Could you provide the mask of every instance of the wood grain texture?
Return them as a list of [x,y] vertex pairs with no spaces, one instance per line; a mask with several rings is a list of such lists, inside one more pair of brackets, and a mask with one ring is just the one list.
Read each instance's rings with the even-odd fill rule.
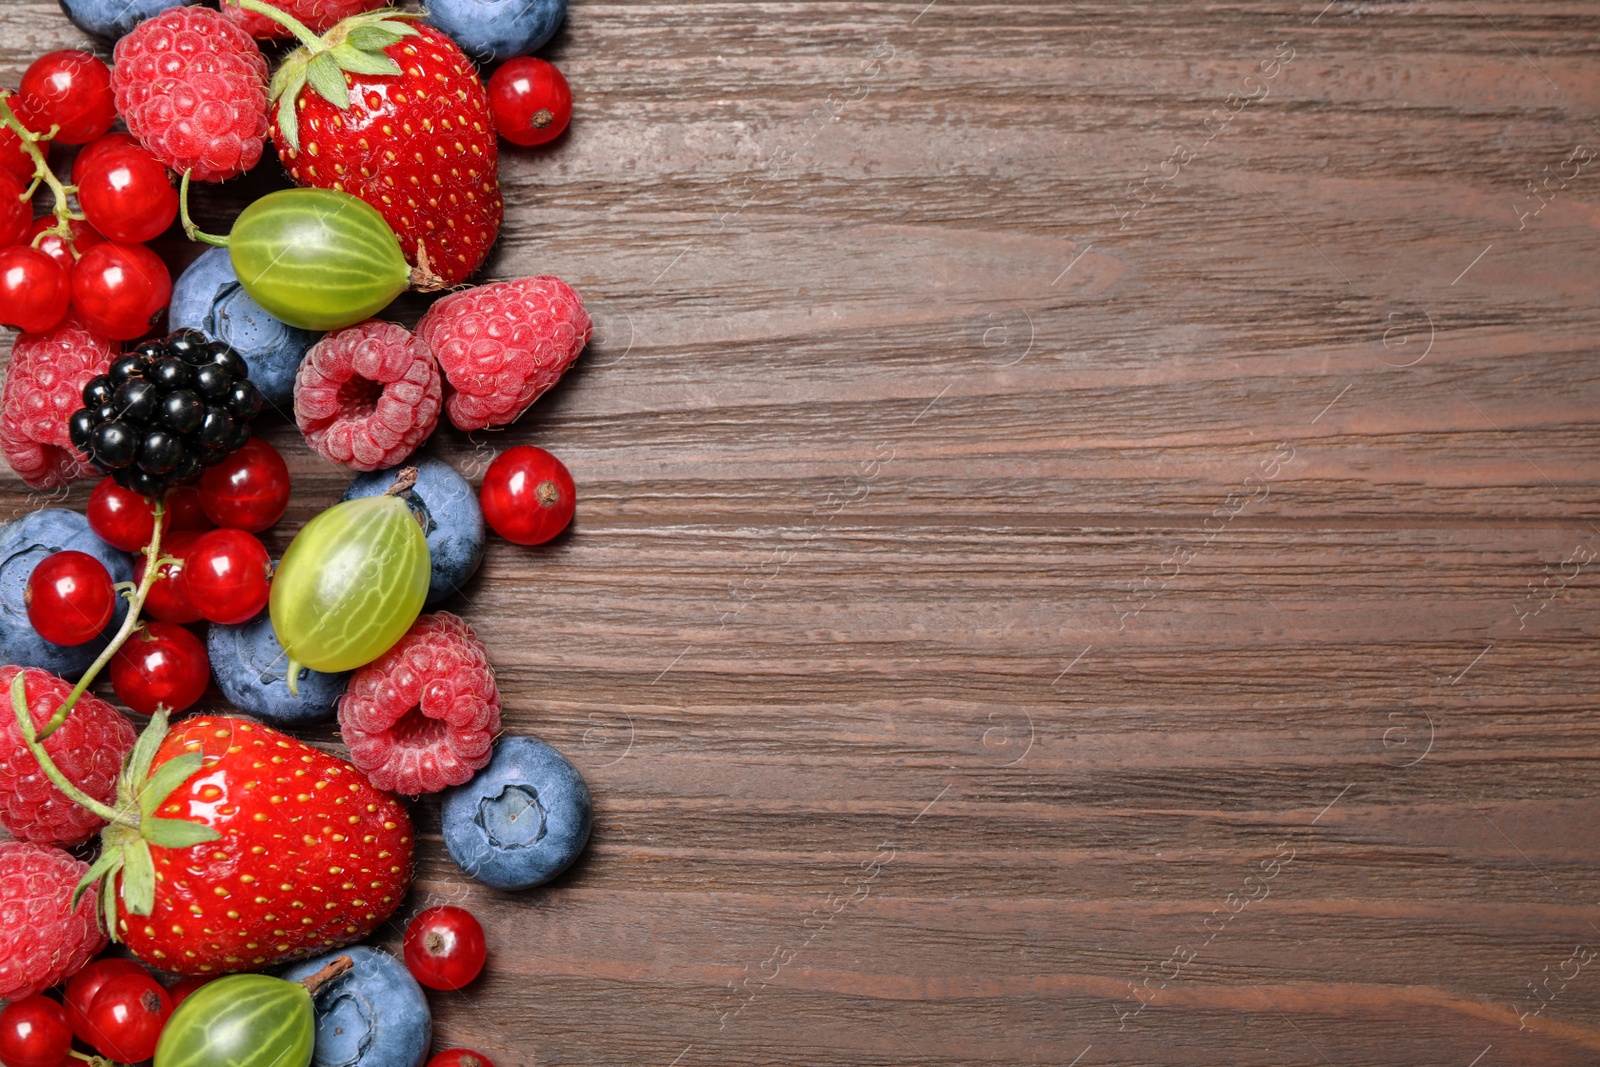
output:
[[[559,273],[591,301],[601,330],[577,371],[505,434],[438,436],[435,450],[475,476],[504,444],[537,441],[568,460],[582,497],[572,533],[538,552],[495,543],[480,577],[456,603],[491,648],[513,729],[539,734],[574,757],[597,796],[597,833],[579,868],[548,890],[508,897],[465,883],[439,846],[435,805],[418,806],[426,848],[414,906],[453,899],[477,909],[495,946],[490,974],[466,996],[435,996],[439,1043],[471,1043],[506,1064],[1582,1065],[1600,1060],[1600,807],[1595,790],[1600,479],[1596,350],[1600,162],[1574,163],[1600,145],[1600,11],[1581,2],[1351,3],[619,3],[579,0],[550,54],[575,86],[577,119],[556,147],[506,159],[507,223],[491,274]],[[0,16],[0,78],[13,84],[31,54],[82,42],[52,3],[10,0]],[[265,432],[290,455],[297,496],[271,547],[336,498],[345,479],[278,423]],[[199,206],[211,229],[274,179],[255,177]],[[37,505],[6,480],[6,512]]]

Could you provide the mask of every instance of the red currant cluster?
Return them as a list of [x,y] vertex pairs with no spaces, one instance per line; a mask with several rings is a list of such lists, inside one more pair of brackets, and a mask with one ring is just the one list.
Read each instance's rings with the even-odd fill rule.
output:
[[[200,700],[211,679],[205,644],[187,626],[201,621],[233,626],[254,619],[269,602],[272,568],[268,553],[257,535],[275,525],[287,510],[291,493],[290,473],[282,456],[269,442],[253,438],[221,462],[207,469],[197,485],[169,490],[162,515],[161,562],[141,605],[146,618],[112,657],[108,666],[113,690],[131,710],[149,716],[159,705],[177,714]],[[520,445],[498,456],[485,474],[479,497],[485,520],[497,533],[516,544],[535,545],[549,541],[569,525],[575,510],[575,485],[565,465],[548,451]],[[105,565],[88,553],[68,550],[47,555],[32,571],[24,595],[31,626],[46,640],[65,647],[83,644],[101,635],[114,613],[117,592]],[[152,500],[107,478],[94,487],[86,512],[91,529],[110,546],[136,554],[134,585],[143,589],[156,521]]]
[[[109,132],[116,116],[109,66],[89,52],[66,50],[43,54],[26,69],[18,94],[0,90],[0,318],[27,332],[41,332],[56,326],[72,310],[93,333],[118,341],[142,337],[167,305],[172,289],[171,275],[158,254],[143,245],[166,230],[178,215],[179,199],[165,166],[126,133]],[[52,145],[82,146],[69,166],[74,185],[64,185],[48,163]],[[32,194],[43,183],[55,196],[54,214],[31,217]],[[68,197],[75,192],[78,210]]]
[[[201,698],[210,682],[210,666],[204,642],[185,626],[202,621],[232,625],[250,620],[266,606],[270,591],[270,556],[256,535],[274,525],[286,511],[290,496],[290,477],[284,458],[267,442],[253,438],[224,461],[207,469],[197,486],[175,488],[168,493],[162,519],[162,560],[142,605],[146,618],[109,660],[112,690],[131,710],[150,716],[159,706],[182,712]],[[82,551],[61,551],[45,557],[32,571],[24,596],[31,625],[46,641],[65,646],[80,645],[100,635],[112,617],[116,597],[112,580],[103,562]],[[156,520],[151,500],[106,478],[91,493],[87,513],[91,530],[113,547],[136,553],[135,586],[144,587],[148,558],[142,551],[153,539]]]

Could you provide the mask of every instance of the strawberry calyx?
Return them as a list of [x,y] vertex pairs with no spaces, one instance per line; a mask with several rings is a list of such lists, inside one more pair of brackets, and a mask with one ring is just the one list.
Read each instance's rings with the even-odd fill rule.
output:
[[119,816],[102,831],[102,852],[75,890],[74,902],[97,880],[101,879],[101,910],[112,938],[118,940],[116,918],[119,896],[114,875],[121,871],[120,903],[131,915],[149,915],[154,906],[155,872],[150,847],[182,849],[218,839],[221,835],[213,828],[190,820],[161,818],[154,814],[175,789],[203,767],[204,757],[198,752],[187,752],[168,760],[152,773],[154,759],[169,730],[168,712],[159,706],[129,755],[118,780],[116,811]]
[[187,752],[170,759],[152,773],[151,769],[156,753],[169,730],[168,711],[159,706],[129,754],[120,773],[114,805],[107,805],[87,795],[60,771],[40,742],[27,706],[23,672],[19,671],[10,685],[11,704],[25,743],[50,781],[68,797],[108,822],[101,834],[102,852],[76,886],[71,900],[74,910],[88,888],[100,881],[100,911],[108,933],[116,940],[119,896],[114,875],[122,872],[120,902],[131,914],[148,915],[154,906],[155,872],[150,847],[186,848],[218,839],[221,835],[210,826],[187,820],[155,817],[154,813],[174,790],[202,768],[204,757],[198,752]]
[[387,8],[348,17],[320,37],[288,13],[259,0],[224,0],[224,3],[263,15],[288,29],[302,44],[284,60],[269,86],[269,106],[275,104],[277,122],[282,139],[291,151],[299,152],[298,117],[295,103],[301,91],[308,87],[340,110],[349,110],[350,102],[345,73],[378,76],[400,75],[403,69],[383,49],[419,32],[405,20],[422,18],[419,14]]

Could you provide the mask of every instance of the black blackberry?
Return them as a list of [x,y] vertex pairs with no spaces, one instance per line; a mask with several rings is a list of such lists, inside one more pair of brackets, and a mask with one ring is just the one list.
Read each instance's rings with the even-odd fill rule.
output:
[[83,406],[68,420],[71,442],[121,486],[147,496],[160,496],[168,487],[196,482],[206,468],[220,462],[250,439],[250,420],[258,415],[264,402],[248,376],[247,363],[234,349],[195,330],[181,330],[160,341],[147,341],[111,363],[107,374],[95,377],[82,389]]

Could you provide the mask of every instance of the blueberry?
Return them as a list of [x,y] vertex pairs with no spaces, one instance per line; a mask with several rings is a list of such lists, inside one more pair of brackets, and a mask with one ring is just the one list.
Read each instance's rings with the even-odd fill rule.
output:
[[293,965],[281,975],[287,981],[302,982],[342,955],[351,958],[353,969],[321,987],[314,999],[316,1035],[311,1067],[419,1067],[427,1057],[431,1041],[431,1015],[424,992],[403,964],[387,953],[363,946],[351,946]]
[[172,328],[193,328],[227,343],[243,357],[253,381],[267,403],[288,412],[292,410],[294,379],[304,354],[320,335],[289,326],[269,314],[242,289],[226,248],[212,248],[202,255],[175,281],[168,318]]
[[330,718],[349,678],[349,674],[326,674],[302,668],[298,675],[299,697],[291,696],[286,681],[288,658],[274,632],[269,613],[265,612],[243,625],[211,625],[206,643],[213,677],[226,699],[241,710],[256,716],[277,727],[303,726]]
[[0,528],[0,645],[6,663],[43,669],[64,677],[75,677],[88,668],[120,626],[126,614],[126,600],[118,597],[115,615],[101,636],[80,646],[64,647],[45,642],[30,625],[23,594],[34,567],[47,555],[66,549],[88,552],[105,564],[114,582],[133,580],[130,557],[103,542],[92,532],[85,517],[73,511],[51,508],[32,512]]
[[416,486],[402,495],[421,519],[430,552],[432,568],[427,599],[429,603],[439,601],[463,587],[480,566],[485,547],[486,532],[477,494],[468,482],[447,463],[434,457],[415,456],[399,466],[358,476],[345,491],[342,501],[381,495],[394,483],[400,469],[412,465],[419,471]]
[[428,0],[426,20],[453,38],[466,54],[481,63],[488,63],[528,54],[540,48],[554,36],[566,17],[567,0]]
[[580,773],[560,752],[540,740],[510,735],[499,742],[490,763],[469,782],[446,791],[442,808],[443,835],[448,851],[465,872],[485,885],[502,890],[522,890],[550,881],[568,867],[584,849],[592,827],[592,797]]
[[114,40],[130,32],[138,22],[172,8],[192,4],[198,0],[60,0],[60,5],[67,16],[80,30],[92,36]]

